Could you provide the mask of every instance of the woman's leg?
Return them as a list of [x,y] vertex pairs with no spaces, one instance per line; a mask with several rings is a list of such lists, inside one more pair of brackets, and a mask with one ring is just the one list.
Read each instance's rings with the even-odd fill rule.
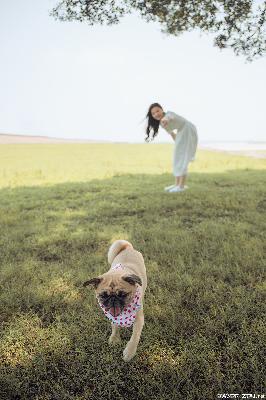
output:
[[180,188],[184,188],[185,183],[186,179],[186,175],[182,175],[184,176],[179,177],[179,186]]
[[180,184],[180,179],[183,177],[177,176],[175,177],[176,181],[176,186],[179,186]]

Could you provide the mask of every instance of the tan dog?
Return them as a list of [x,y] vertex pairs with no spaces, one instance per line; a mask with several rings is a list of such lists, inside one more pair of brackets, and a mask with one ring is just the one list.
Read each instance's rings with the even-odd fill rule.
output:
[[121,327],[129,327],[133,324],[133,330],[132,335],[123,353],[124,362],[132,359],[136,353],[144,322],[143,304],[145,291],[147,286],[146,270],[143,257],[141,253],[134,249],[130,243],[124,240],[117,240],[110,247],[108,253],[108,261],[111,267],[107,272],[95,278],[90,279],[84,283],[84,286],[90,285],[94,286],[99,304],[105,314],[111,322],[112,326],[112,332],[109,340],[109,344],[115,344],[120,342],[120,331]]

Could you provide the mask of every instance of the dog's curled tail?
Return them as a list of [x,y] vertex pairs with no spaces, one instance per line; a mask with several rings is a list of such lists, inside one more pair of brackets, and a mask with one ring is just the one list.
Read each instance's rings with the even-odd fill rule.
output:
[[127,248],[132,248],[133,250],[133,247],[131,243],[125,240],[116,240],[110,247],[108,251],[108,263],[111,264],[116,256],[123,250]]

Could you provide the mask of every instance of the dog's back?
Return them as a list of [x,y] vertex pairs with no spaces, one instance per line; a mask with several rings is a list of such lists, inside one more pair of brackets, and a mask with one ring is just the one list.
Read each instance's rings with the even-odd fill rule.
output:
[[108,253],[108,261],[111,266],[120,263],[125,266],[135,274],[140,276],[143,286],[143,292],[145,291],[147,284],[146,270],[144,260],[142,254],[138,251],[134,249],[131,243],[125,240],[116,240],[110,247]]

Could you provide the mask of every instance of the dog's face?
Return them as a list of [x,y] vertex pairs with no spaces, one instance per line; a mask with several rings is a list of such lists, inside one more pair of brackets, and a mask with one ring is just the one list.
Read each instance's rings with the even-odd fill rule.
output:
[[123,310],[131,301],[135,294],[137,284],[142,285],[140,277],[136,275],[122,275],[115,273],[114,274],[102,275],[96,278],[91,279],[88,281],[84,282],[83,286],[92,285],[95,289],[96,295],[101,305],[113,315],[111,316],[117,317]]

